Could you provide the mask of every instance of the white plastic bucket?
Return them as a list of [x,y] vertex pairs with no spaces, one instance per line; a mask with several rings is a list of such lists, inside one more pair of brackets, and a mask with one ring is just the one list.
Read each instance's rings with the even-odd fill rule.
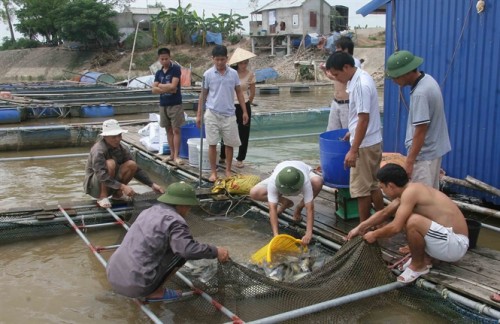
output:
[[[200,151],[200,138],[190,138],[187,140],[188,148],[188,160],[189,165],[198,168],[200,163],[199,157]],[[210,170],[210,164],[209,160],[208,153],[209,146],[207,141],[204,137],[203,142],[202,168],[202,170]],[[217,153],[220,148],[220,144],[217,144]]]
[[188,155],[189,165],[192,166],[198,166],[199,164],[199,158],[198,149],[197,147],[200,143],[200,138],[190,138],[187,140],[188,148]]

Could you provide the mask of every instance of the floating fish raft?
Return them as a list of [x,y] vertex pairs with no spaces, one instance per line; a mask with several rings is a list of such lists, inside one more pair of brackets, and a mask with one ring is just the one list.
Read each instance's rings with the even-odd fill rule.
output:
[[[500,319],[499,304],[489,298],[494,293],[500,291],[500,273],[496,270],[500,268],[500,252],[486,248],[476,247],[471,249],[461,261],[453,264],[440,264],[435,266],[429,274],[424,276],[418,283],[422,286],[440,293],[492,318]],[[65,216],[57,207],[48,207],[2,212],[0,218],[1,232],[7,240],[14,239],[22,239],[31,235],[49,235],[62,232],[59,229],[64,228],[66,232],[70,230],[69,222],[63,220]],[[314,239],[323,244],[331,246],[339,246],[343,244],[343,236],[357,224],[357,220],[339,217],[335,212],[335,207],[338,203],[334,188],[325,188],[315,200],[315,220]],[[200,175],[198,168],[189,165],[177,166],[161,162],[161,157],[147,151],[140,142],[137,135],[138,126],[124,126],[129,129],[129,133],[124,134],[124,140],[132,149],[135,159],[140,167],[151,173],[159,174],[163,177],[167,174],[174,174],[179,177],[194,181],[198,180],[202,184],[207,185],[206,179]],[[112,214],[96,207],[91,203],[80,205],[71,203],[63,208],[69,216],[81,222],[89,223],[92,218],[97,223],[113,221]],[[405,243],[403,236],[397,236],[382,242],[384,260],[388,263],[393,264],[403,257],[397,249]],[[245,205],[250,215],[256,215],[261,214],[268,217],[266,204],[248,200],[249,205]],[[295,228],[299,231],[303,231],[305,223],[296,224],[292,223],[292,215],[287,211],[280,218],[280,225],[289,228]],[[124,212],[124,217],[134,212],[129,210],[130,206],[113,206],[113,211],[118,214]],[[247,165],[244,172],[265,176]],[[209,189],[205,197],[200,196],[205,199],[210,199]],[[225,199],[234,199],[229,196]],[[268,119],[263,118],[263,123]]]
[[[88,118],[113,116],[117,114],[128,114],[154,112],[158,111],[159,96],[151,93],[151,89],[134,89],[118,86],[98,84],[89,85],[72,82],[62,82],[58,83],[8,84],[0,84],[0,123],[17,123],[28,119],[47,118],[81,117]],[[182,92],[184,109],[193,109],[198,101],[198,92],[192,89]]]

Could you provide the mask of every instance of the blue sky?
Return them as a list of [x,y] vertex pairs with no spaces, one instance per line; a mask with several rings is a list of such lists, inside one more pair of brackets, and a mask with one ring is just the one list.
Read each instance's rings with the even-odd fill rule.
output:
[[[236,13],[246,16],[250,16],[250,13],[253,9],[249,7],[249,2],[245,0],[231,1],[209,0],[181,0],[182,7],[191,2],[192,9],[201,15],[204,9],[206,17],[208,15],[222,13],[229,13],[231,9]],[[367,25],[370,27],[385,27],[385,15],[370,15],[366,17],[356,14],[356,11],[371,0],[326,0],[332,5],[341,5],[349,7],[349,25],[354,27],[359,25],[363,27]],[[145,8],[148,4],[155,4],[157,1],[162,3],[167,7],[177,7],[178,3],[178,0],[137,0],[132,3],[131,7],[141,7]],[[8,29],[6,25],[0,22],[0,40],[9,35]],[[270,0],[258,0],[258,6],[260,7],[272,1]],[[247,29],[249,19],[244,21],[244,25]]]

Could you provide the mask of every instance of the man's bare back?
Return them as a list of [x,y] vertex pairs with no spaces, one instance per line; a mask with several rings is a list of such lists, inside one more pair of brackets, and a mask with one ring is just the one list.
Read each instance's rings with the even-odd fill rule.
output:
[[401,205],[396,214],[397,216],[400,212],[405,214],[408,209],[411,208],[413,213],[421,215],[445,227],[449,227],[453,228],[454,233],[459,234],[468,235],[467,226],[463,214],[454,202],[447,196],[443,193],[431,187],[426,186],[420,183],[408,183],[401,196]]

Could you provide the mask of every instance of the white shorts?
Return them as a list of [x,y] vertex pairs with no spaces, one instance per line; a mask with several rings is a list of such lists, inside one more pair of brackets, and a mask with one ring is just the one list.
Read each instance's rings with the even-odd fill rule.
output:
[[433,221],[427,233],[424,238],[426,245],[425,252],[432,257],[447,262],[453,262],[457,261],[463,257],[467,251],[469,244],[469,240],[467,236],[454,233],[452,228],[447,228]]
[[439,178],[441,167],[441,163],[442,157],[433,160],[423,161],[417,161],[414,163],[414,167],[411,178],[411,182],[416,182],[423,183],[436,189],[439,189]]
[[205,113],[204,118],[206,137],[207,141],[209,145],[217,145],[222,137],[225,146],[235,147],[239,147],[241,143],[239,136],[238,127],[236,119],[236,115],[232,116],[224,116],[213,112],[208,108]]

